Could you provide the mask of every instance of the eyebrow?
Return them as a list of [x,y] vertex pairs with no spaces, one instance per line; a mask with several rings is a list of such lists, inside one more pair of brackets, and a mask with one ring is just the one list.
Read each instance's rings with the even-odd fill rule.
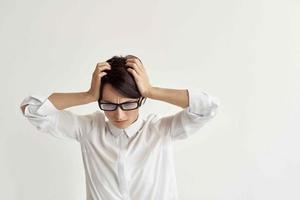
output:
[[[139,100],[130,100],[126,101],[121,103],[130,103],[138,101]],[[101,100],[101,102],[106,103],[111,103],[115,104],[115,103],[105,100]]]

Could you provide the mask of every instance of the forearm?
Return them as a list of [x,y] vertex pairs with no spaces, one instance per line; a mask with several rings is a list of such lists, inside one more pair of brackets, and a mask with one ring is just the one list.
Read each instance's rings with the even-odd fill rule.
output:
[[95,99],[87,92],[79,92],[75,93],[52,93],[48,98],[55,107],[60,110],[68,108],[74,106],[76,106],[90,103],[95,101]]
[[188,91],[187,89],[180,90],[176,89],[170,89],[166,88],[152,87],[149,93],[148,97],[152,99],[163,101],[180,107],[185,108],[189,106],[189,102]]

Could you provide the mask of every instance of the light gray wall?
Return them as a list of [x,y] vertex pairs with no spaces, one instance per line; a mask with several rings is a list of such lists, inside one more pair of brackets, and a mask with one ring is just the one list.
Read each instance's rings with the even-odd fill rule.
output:
[[[42,1],[0,0],[0,28],[1,104],[0,121],[1,125],[0,144],[0,199],[11,200],[83,200],[85,195],[84,171],[79,144],[60,140],[39,132],[22,116],[18,107],[24,97],[30,94],[47,94],[51,92],[77,92],[87,90],[90,85],[91,75],[97,62],[104,61],[114,55],[134,54],[140,57],[146,67],[152,85],[173,88],[196,88],[204,90],[220,99],[221,105],[217,116],[198,133],[187,140],[177,142],[174,150],[180,199],[197,200],[266,200],[299,199],[300,161],[299,139],[300,99],[300,47],[300,11],[299,1],[257,0],[173,1],[169,0],[143,1],[134,0],[126,1],[82,1],[60,0]],[[181,109],[162,102],[148,100],[143,112],[155,111],[163,115],[175,113]],[[77,113],[88,113],[98,108],[96,104],[90,104],[70,109]]]

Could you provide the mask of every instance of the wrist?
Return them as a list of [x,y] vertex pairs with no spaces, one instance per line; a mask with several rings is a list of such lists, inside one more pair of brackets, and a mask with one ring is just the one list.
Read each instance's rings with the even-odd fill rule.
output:
[[147,93],[146,97],[153,99],[155,95],[155,91],[156,87],[150,87],[150,88]]
[[88,92],[85,92],[85,97],[87,102],[90,103],[97,101],[98,101],[98,100],[95,95],[93,95],[90,91],[86,91]]

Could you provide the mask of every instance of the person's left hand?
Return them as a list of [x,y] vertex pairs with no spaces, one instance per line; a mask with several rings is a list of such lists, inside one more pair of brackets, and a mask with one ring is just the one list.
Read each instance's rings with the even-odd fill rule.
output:
[[130,67],[126,69],[133,75],[133,76],[140,92],[143,97],[148,97],[150,93],[150,91],[152,87],[149,81],[148,76],[146,72],[145,68],[141,62],[136,58],[127,58],[126,61],[126,65]]

